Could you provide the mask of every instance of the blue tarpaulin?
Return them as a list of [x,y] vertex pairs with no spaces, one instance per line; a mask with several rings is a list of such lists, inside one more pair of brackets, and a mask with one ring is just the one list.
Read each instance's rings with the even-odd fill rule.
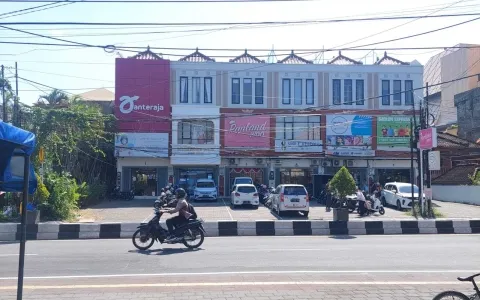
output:
[[[23,184],[24,163],[25,155],[30,156],[35,149],[36,139],[34,134],[4,122],[0,120],[0,191],[15,192],[23,192],[24,185]],[[33,194],[37,187],[37,182],[33,167],[34,166],[30,165],[29,184],[29,194]]]

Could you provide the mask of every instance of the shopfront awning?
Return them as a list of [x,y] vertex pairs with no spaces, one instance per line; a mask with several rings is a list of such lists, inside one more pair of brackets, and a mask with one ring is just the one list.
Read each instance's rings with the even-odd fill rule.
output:
[[[15,192],[23,192],[24,185],[23,182],[25,156],[30,156],[35,149],[36,139],[34,134],[0,120],[0,191]],[[33,194],[37,187],[37,180],[32,166],[30,166],[30,176],[28,193]]]

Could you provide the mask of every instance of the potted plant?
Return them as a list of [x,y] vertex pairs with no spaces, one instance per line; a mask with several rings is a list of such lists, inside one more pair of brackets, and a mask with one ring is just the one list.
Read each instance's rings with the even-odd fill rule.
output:
[[356,184],[353,177],[344,165],[335,175],[332,179],[329,184],[330,189],[335,193],[338,199],[340,205],[333,209],[333,221],[349,221],[349,212],[347,206],[346,207],[347,196],[353,194],[355,191]]

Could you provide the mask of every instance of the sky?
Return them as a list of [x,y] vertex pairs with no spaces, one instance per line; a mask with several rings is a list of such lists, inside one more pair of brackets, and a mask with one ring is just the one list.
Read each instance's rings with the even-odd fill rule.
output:
[[[11,27],[82,43],[101,45],[152,47],[199,48],[202,53],[212,56],[239,56],[244,51],[202,51],[202,48],[243,49],[265,49],[258,52],[249,52],[264,59],[273,47],[279,60],[293,49],[334,49],[390,40],[431,30],[473,19],[476,16],[440,18],[315,24],[305,25],[266,26],[254,28],[223,26],[210,27],[188,26],[125,27],[46,25],[4,25]],[[233,3],[74,3],[28,14],[11,17],[1,15],[12,11],[45,4],[41,3],[16,3],[0,2],[0,24],[6,22],[157,22],[162,23],[288,21],[404,15],[416,16],[423,15],[466,13],[480,13],[480,0],[433,0],[413,1],[369,0],[357,1],[312,0],[303,2]],[[104,87],[114,91],[115,58],[121,55],[125,57],[135,53],[121,52],[107,53],[102,49],[77,47],[65,48],[48,46],[0,44],[0,63],[8,67],[5,74],[14,84],[12,68],[17,61],[19,76],[48,86],[76,93]],[[464,43],[480,43],[480,38],[471,32],[478,32],[480,24],[478,20],[460,26],[421,36],[369,47],[444,47]],[[429,58],[442,50],[390,50],[387,54],[401,60],[409,62],[415,60],[425,65]],[[35,103],[41,94],[48,93],[51,89],[19,80],[19,95],[22,102],[28,104]],[[59,43],[51,40],[0,28],[0,41]],[[383,56],[383,50],[375,51],[342,51],[343,55],[372,64],[376,56]],[[188,55],[195,50],[154,50],[170,60],[178,60],[180,55]],[[333,52],[321,54],[301,54],[303,58],[328,61],[339,53]],[[195,32],[171,32],[178,31],[205,29],[216,30]],[[228,61],[229,58],[216,57],[216,61]]]

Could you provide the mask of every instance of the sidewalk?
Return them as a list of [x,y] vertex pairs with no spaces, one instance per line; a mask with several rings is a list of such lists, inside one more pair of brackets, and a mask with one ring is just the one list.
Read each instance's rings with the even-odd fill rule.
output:
[[[110,202],[106,201],[90,208],[81,210],[79,222],[140,222],[152,216],[153,210],[153,200],[133,200],[131,201],[114,201]],[[216,202],[193,202],[199,216],[206,221],[230,221],[234,220],[239,221],[270,220],[305,220],[306,218],[299,214],[293,213],[286,216],[279,217],[275,212],[271,212],[268,208],[261,206],[257,209],[253,209],[247,207],[232,209],[229,205],[228,201],[220,200]],[[471,218],[480,219],[480,206],[473,206],[473,205],[433,201],[436,207],[444,216],[444,218],[455,219],[459,219]],[[366,217],[360,217],[355,213],[350,214],[350,220],[415,220],[402,211],[387,206],[385,215],[376,214]],[[325,207],[316,203],[311,203],[310,209],[309,220],[333,220],[333,212],[326,212]]]

